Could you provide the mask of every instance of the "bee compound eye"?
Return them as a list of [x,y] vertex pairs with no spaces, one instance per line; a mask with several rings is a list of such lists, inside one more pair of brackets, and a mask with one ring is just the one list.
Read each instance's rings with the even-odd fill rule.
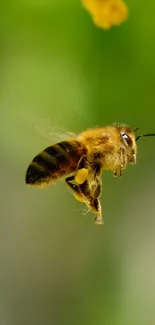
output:
[[131,137],[126,133],[122,133],[122,135],[121,135],[123,139],[128,146],[132,146],[133,143]]

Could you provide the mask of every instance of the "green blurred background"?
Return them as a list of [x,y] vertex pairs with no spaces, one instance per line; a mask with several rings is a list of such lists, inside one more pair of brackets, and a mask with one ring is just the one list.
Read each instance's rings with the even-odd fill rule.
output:
[[32,158],[43,149],[56,141],[56,128],[72,132],[80,132],[90,127],[106,125],[115,122],[123,122],[135,128],[140,127],[141,132],[155,132],[155,0],[128,0],[130,16],[127,22],[109,31],[102,30],[93,25],[91,18],[82,6],[80,0],[30,0],[11,0],[1,4],[0,23],[0,122],[1,165],[0,172],[1,179],[0,248],[0,325],[155,325],[155,200],[155,138],[141,139],[138,144],[138,162],[136,166],[129,166],[121,179],[113,178],[111,172],[106,172],[103,176],[104,191],[101,199],[104,212],[105,227],[93,225],[93,217],[91,213],[83,214],[84,205],[75,200],[63,181],[44,190],[26,187],[24,183],[26,169]]

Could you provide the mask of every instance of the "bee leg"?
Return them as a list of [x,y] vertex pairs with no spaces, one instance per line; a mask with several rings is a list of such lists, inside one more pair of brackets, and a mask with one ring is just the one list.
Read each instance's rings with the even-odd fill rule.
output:
[[121,177],[123,172],[123,170],[125,166],[125,162],[123,160],[121,164],[120,162],[120,165],[115,166],[115,168],[113,172],[113,176],[117,177]]
[[67,177],[65,180],[67,184],[73,192],[75,198],[81,202],[85,202],[85,199],[78,185],[77,185],[71,182],[74,181],[75,181],[75,176],[73,175],[74,176]]
[[91,209],[95,212],[95,216],[96,214],[94,221],[95,219],[95,224],[104,224],[104,223],[102,215],[101,204],[99,199],[97,198],[95,199],[93,199],[90,203],[90,205]]
[[122,168],[121,167],[113,171],[113,176],[117,177],[121,177],[122,175]]
[[91,185],[91,189],[92,195],[94,199],[99,198],[101,194],[102,186],[101,180],[99,176],[96,176],[94,180]]
[[95,214],[95,223],[98,224],[103,224],[103,220],[102,216],[101,205],[98,197],[100,196],[101,190],[101,184],[99,179],[97,179],[96,185],[94,190],[92,194],[91,189],[91,187],[88,181],[87,180],[82,184],[79,186],[81,191],[83,194],[85,198],[85,202],[89,207]]
[[87,178],[88,176],[88,165],[87,158],[86,156],[82,156],[79,161],[77,167],[77,169],[75,175],[75,180],[77,184],[83,184]]
[[75,183],[75,177],[74,175],[66,178],[66,180],[65,180],[67,184],[71,189],[76,199],[87,204],[90,209],[96,214],[95,219],[95,223],[98,224],[103,224],[103,221],[101,209],[101,205],[98,197],[100,196],[101,190],[101,183],[99,178],[95,178],[96,183],[95,185],[95,189],[92,194],[90,185],[88,181],[86,179],[83,184],[78,185],[73,183],[74,181]]
[[77,171],[79,169],[86,168],[88,165],[88,163],[86,155],[83,155],[79,160],[77,166]]
[[95,172],[93,184],[93,192],[92,197],[93,195],[93,199],[90,203],[90,204],[96,215],[95,218],[95,224],[104,224],[104,223],[102,215],[102,211],[101,204],[99,198],[101,194],[102,189],[101,174],[101,167],[99,163],[96,163],[95,166]]
[[93,198],[90,202],[91,209],[95,212],[96,216],[95,217],[95,223],[98,224],[104,224],[102,214],[101,204],[99,199],[101,192],[102,186],[101,181],[99,177],[96,177],[95,180],[95,185],[93,193]]

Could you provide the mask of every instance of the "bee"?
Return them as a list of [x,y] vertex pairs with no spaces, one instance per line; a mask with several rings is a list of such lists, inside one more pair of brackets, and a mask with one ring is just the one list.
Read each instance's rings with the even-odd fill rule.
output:
[[66,183],[72,191],[76,199],[85,203],[88,207],[95,215],[95,224],[103,224],[103,220],[100,199],[102,188],[101,176],[104,170],[108,170],[112,171],[113,175],[117,177],[121,177],[124,170],[128,163],[135,164],[137,155],[137,142],[139,138],[147,136],[155,136],[155,134],[141,134],[136,137],[135,132],[139,129],[132,130],[129,126],[123,125],[115,125],[117,126],[96,127],[85,131],[76,136],[48,147],[36,156],[34,158],[27,169],[25,181],[28,185],[43,187],[55,182],[65,175],[65,178]]

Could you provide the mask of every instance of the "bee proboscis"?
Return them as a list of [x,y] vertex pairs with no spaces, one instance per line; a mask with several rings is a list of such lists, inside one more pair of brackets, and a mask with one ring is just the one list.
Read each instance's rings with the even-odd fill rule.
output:
[[77,136],[50,146],[34,157],[27,170],[26,175],[26,183],[33,186],[43,187],[58,180],[63,176],[67,176],[65,180],[70,189],[73,191],[75,198],[82,202],[86,203],[90,210],[95,213],[95,223],[99,224],[103,224],[103,220],[100,199],[102,187],[101,175],[104,170],[111,170],[114,176],[120,177],[128,163],[136,164],[137,148],[137,141],[140,137],[149,136],[155,136],[155,134],[141,134],[136,137],[135,133],[138,129],[133,130],[129,127],[124,125],[117,125],[115,126],[108,126],[101,128],[99,127],[87,130],[81,133]]

